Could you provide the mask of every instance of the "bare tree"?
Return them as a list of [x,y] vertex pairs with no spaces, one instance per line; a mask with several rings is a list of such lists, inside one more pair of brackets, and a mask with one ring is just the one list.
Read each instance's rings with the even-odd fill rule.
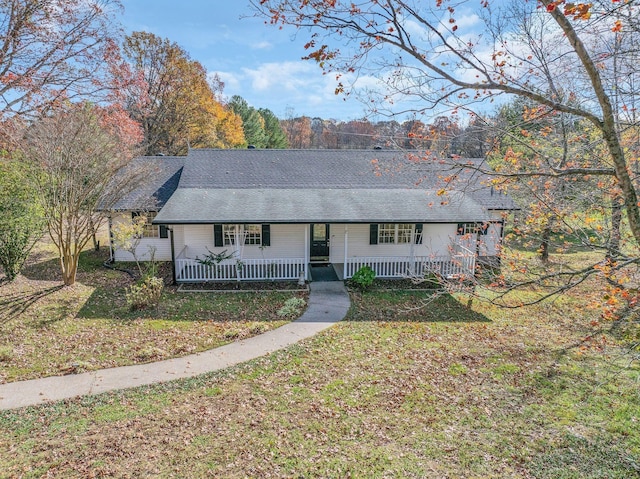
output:
[[81,97],[96,97],[98,93],[107,91],[112,85],[109,80],[112,69],[118,62],[118,49],[114,40],[118,34],[115,16],[121,8],[120,0],[0,0],[0,111],[6,113],[36,113],[41,108],[64,99],[75,99]]
[[152,172],[132,169],[127,167],[142,136],[138,126],[129,119],[122,111],[99,108],[86,103],[69,105],[53,109],[49,115],[36,122],[25,131],[22,150],[26,160],[36,168],[35,180],[40,202],[43,206],[48,233],[58,250],[64,285],[75,284],[79,255],[91,239],[95,228],[101,224],[105,217],[105,211],[124,195],[131,191],[140,180]]

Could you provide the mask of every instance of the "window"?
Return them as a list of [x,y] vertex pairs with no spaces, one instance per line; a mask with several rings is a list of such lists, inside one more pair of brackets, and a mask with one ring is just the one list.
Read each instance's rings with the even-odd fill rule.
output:
[[224,241],[224,246],[228,246],[235,245],[237,234],[244,238],[244,245],[262,245],[262,225],[258,224],[235,225],[225,224],[222,227],[222,233]]
[[132,212],[132,220],[136,221],[136,218],[141,217],[145,217],[145,222],[143,226],[143,230],[142,235],[143,238],[161,238],[161,226],[152,224],[153,219],[157,216],[157,212]]
[[249,224],[244,226],[244,230],[246,235],[245,238],[245,245],[256,245],[260,246],[262,243],[262,229],[261,225],[257,224]]
[[378,227],[378,244],[406,244],[411,242],[413,231],[413,224],[380,224]]
[[235,245],[235,239],[238,225],[230,225],[224,224],[226,225],[222,225],[222,229],[224,241],[224,246]]
[[489,223],[458,223],[457,230],[456,234],[462,236],[466,235],[475,234],[486,235],[489,227]]
[[395,224],[380,224],[378,230],[378,244],[391,244],[395,243]]
[[413,224],[398,224],[396,226],[397,234],[397,238],[396,243],[401,244],[411,243],[413,228]]

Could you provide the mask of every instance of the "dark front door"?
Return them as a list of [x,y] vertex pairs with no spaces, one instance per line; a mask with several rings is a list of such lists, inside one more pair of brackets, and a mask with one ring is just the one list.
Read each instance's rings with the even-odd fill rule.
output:
[[311,249],[310,254],[311,260],[328,260],[329,256],[329,224],[311,224]]

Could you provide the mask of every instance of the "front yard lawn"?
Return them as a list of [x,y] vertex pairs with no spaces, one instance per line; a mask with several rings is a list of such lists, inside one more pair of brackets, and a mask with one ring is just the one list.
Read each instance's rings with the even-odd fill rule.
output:
[[191,379],[20,410],[0,413],[0,471],[10,477],[269,477],[617,479],[640,478],[640,415],[639,370],[612,342],[603,352],[570,348],[589,332],[589,320],[598,313],[586,308],[583,297],[570,295],[532,307],[507,311],[477,301],[469,311],[464,300],[445,295],[433,301],[430,292],[386,292],[353,293],[353,306],[347,319],[312,339],[266,357],[227,370]]
[[160,360],[210,349],[231,341],[255,335],[280,326],[292,319],[278,316],[277,312],[290,297],[307,295],[293,292],[251,294],[179,293],[176,287],[167,286],[158,307],[140,311],[130,311],[125,302],[125,289],[135,281],[125,273],[102,267],[106,252],[85,251],[83,255],[76,285],[62,289],[58,276],[58,265],[46,248],[42,247],[30,264],[14,283],[0,282],[0,383]]

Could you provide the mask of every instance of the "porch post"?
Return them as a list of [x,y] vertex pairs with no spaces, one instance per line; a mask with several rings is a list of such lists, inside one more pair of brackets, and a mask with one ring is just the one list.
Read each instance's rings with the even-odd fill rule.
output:
[[310,254],[309,233],[310,225],[304,225],[304,229],[305,233],[304,238],[304,246],[305,250],[304,259],[304,272],[306,280],[310,280],[308,268],[310,260]]
[[109,260],[112,264],[115,260],[115,254],[113,240],[113,236],[112,231],[113,221],[111,213],[110,212],[108,219],[108,224],[109,246]]
[[409,269],[408,274],[414,277],[416,273],[415,268],[415,246],[417,234],[414,227],[411,237],[409,255]]
[[348,224],[345,224],[344,243],[344,255],[343,276],[343,280],[347,280],[347,270],[348,248]]
[[167,229],[169,229],[170,241],[171,252],[172,272],[172,277],[173,283],[171,284],[177,284],[177,280],[176,261],[175,254],[174,235],[173,226]]

